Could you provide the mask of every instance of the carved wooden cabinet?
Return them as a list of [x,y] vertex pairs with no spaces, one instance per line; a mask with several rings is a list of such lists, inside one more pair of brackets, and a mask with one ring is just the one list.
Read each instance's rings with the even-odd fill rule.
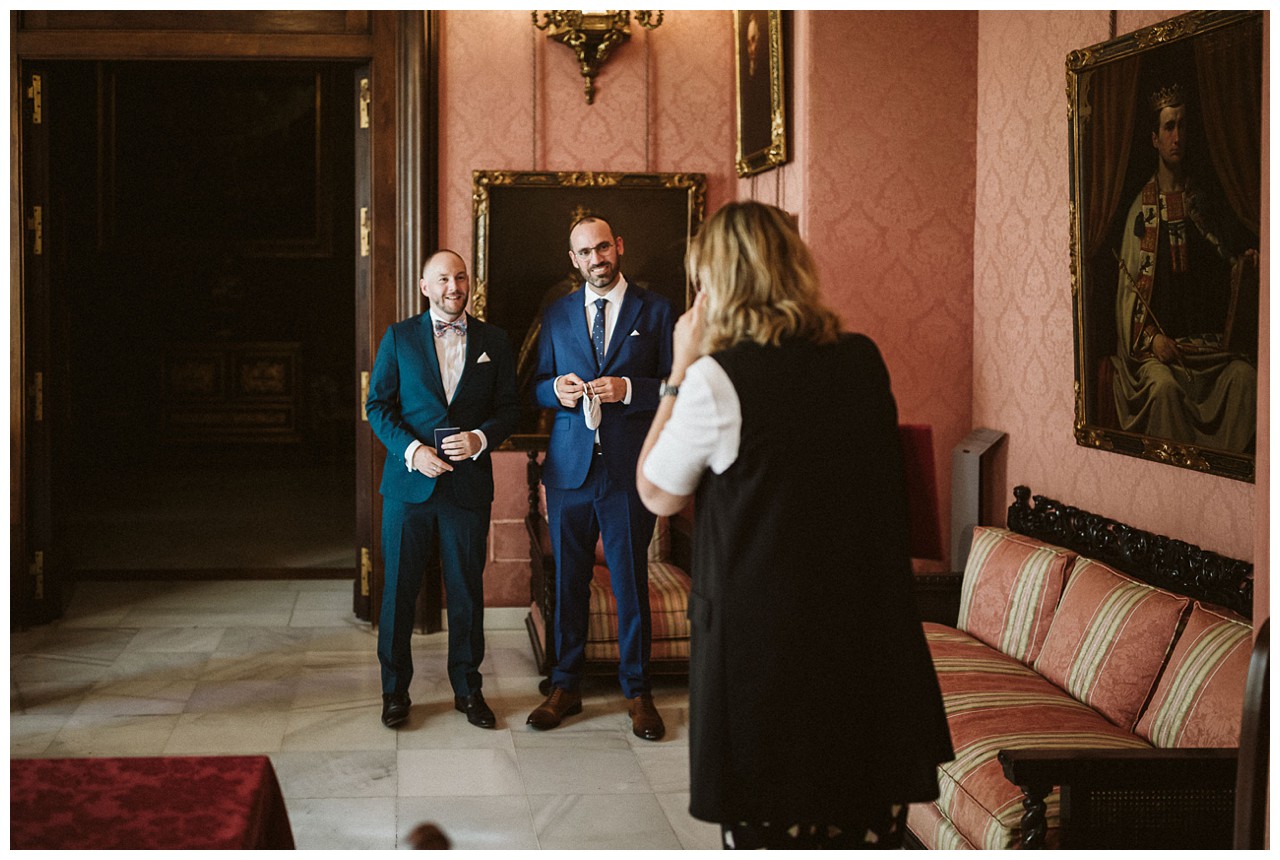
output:
[[164,402],[164,435],[169,441],[270,442],[300,442],[298,426],[302,392],[300,381],[300,344],[295,342],[212,342],[168,345],[164,355],[163,380]]

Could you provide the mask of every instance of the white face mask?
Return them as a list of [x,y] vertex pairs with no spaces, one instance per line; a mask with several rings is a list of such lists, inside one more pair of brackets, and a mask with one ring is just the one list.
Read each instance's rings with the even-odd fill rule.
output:
[[589,429],[594,430],[599,427],[601,420],[601,398],[597,395],[589,395],[585,394],[581,397],[586,425]]

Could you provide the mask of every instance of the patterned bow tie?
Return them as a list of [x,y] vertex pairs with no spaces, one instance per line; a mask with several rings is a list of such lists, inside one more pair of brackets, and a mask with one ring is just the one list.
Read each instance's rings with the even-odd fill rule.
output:
[[437,320],[434,321],[434,330],[436,338],[442,336],[451,331],[461,336],[465,336],[467,329],[465,318],[462,318],[454,322],[444,322]]

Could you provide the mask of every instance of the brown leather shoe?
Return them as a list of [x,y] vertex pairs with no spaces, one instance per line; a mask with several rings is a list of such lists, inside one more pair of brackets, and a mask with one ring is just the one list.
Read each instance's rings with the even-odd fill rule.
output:
[[548,730],[559,726],[564,717],[581,713],[582,709],[582,701],[580,692],[572,692],[555,686],[547,699],[530,714],[527,720],[527,724],[538,730]]
[[647,740],[655,741],[661,739],[665,733],[665,727],[663,721],[656,708],[651,694],[643,693],[629,700],[633,732],[637,737]]

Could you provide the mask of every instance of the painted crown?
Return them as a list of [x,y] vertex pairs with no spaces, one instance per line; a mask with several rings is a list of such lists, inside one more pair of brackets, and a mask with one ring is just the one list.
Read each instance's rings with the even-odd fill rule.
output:
[[1166,107],[1181,105],[1185,104],[1182,89],[1179,83],[1175,83],[1169,86],[1162,87],[1151,94],[1149,98],[1150,109],[1155,113]]

